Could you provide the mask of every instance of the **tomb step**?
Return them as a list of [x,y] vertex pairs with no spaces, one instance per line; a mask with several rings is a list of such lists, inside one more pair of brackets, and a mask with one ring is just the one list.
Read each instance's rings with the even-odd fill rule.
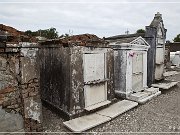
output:
[[152,88],[148,88],[143,91],[148,92],[150,92],[148,93],[154,94],[158,92],[159,90],[159,88],[150,87]]
[[150,95],[136,102],[140,103],[138,104],[143,104],[152,99],[153,98],[154,98],[161,94],[161,91],[157,91],[157,92]]
[[102,111],[95,112],[81,117],[77,118],[64,122],[63,123],[66,127],[72,131],[77,133],[85,131],[99,125],[109,121],[113,118],[135,107],[139,104],[137,103],[132,101],[124,100],[122,101],[120,101],[111,105],[106,108],[101,110]]
[[139,103],[127,100],[123,100],[118,102],[114,104],[113,104],[110,106],[95,113],[112,118],[114,118],[127,111],[137,106],[138,104]]
[[150,95],[152,94],[148,92],[143,91],[145,92],[139,92],[130,94],[128,98],[129,99],[134,101],[138,101],[143,99],[144,98],[149,96]]
[[111,101],[107,100],[102,102],[86,107],[85,110],[87,111],[91,111],[96,109],[100,107],[102,107],[111,103]]
[[139,104],[143,104],[155,97],[161,94],[161,91],[159,91],[159,88],[155,88],[151,87],[151,88],[144,90],[146,91],[131,94],[128,98],[130,100],[138,102]]
[[174,71],[169,71],[164,73],[163,72],[163,76],[167,77],[170,76],[176,75],[180,73],[180,72]]
[[109,117],[104,116],[94,113],[80,117],[64,122],[63,123],[67,128],[74,132],[82,132],[92,128],[99,125],[111,120]]
[[169,89],[174,86],[177,85],[178,82],[177,81],[165,80],[159,83],[157,83],[150,85],[153,87],[155,87],[163,89]]

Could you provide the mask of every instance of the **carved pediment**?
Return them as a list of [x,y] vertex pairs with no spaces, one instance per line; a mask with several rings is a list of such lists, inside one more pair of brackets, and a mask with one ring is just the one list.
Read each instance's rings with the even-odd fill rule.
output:
[[130,44],[134,44],[139,45],[149,46],[149,45],[141,36],[139,37],[134,40],[130,42]]

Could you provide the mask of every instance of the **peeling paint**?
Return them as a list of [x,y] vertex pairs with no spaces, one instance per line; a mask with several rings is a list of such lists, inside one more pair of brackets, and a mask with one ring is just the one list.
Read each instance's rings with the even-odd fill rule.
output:
[[[92,83],[101,84],[107,81],[107,92],[106,92],[108,100],[114,99],[113,84],[113,56],[112,49],[93,47],[76,46],[64,47],[60,45],[54,45],[53,48],[51,44],[50,45],[44,46],[40,49],[40,57],[42,58],[40,61],[41,82],[41,86],[42,99],[48,103],[52,104],[54,106],[64,112],[70,117],[74,117],[79,116],[83,113],[85,113],[85,104],[84,87],[85,83],[84,72],[84,54],[89,53],[96,53],[101,54],[108,53],[103,57],[105,57],[102,61],[104,60],[107,65],[107,72],[104,73],[106,78],[103,82],[97,80]],[[51,72],[51,74],[48,73]]]
[[30,58],[31,63],[34,63],[35,62],[35,58],[37,54],[38,48],[22,48],[21,51],[21,55],[26,57]]
[[27,118],[31,118],[38,121],[38,122],[42,122],[40,120],[40,116],[41,114],[39,110],[40,110],[39,103],[35,102],[32,98],[30,101],[30,103],[29,107],[26,107],[28,115]]
[[[113,47],[115,56],[114,63],[114,71],[115,91],[117,96],[125,98],[131,93],[141,91],[147,87],[147,53],[149,46],[149,44],[141,37],[134,37],[137,39],[133,39],[133,41],[129,43],[126,43],[126,46],[124,46],[124,43],[118,43],[118,41],[111,44],[109,44]],[[145,48],[143,51],[142,48]],[[134,43],[135,40],[135,45]],[[131,46],[130,48],[128,47]]]
[[26,118],[30,118],[39,121],[37,122],[41,122],[41,119],[40,118],[42,114],[41,115],[40,107],[39,103],[35,102],[32,98],[30,99],[26,99],[25,103],[26,105],[26,110],[27,114],[25,114],[26,116]]
[[73,75],[77,74],[76,70],[74,68],[72,73]]

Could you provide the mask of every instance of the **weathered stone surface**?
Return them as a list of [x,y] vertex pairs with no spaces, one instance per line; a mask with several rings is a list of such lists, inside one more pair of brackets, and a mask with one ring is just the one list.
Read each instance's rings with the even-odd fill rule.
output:
[[36,61],[36,57],[38,49],[39,48],[22,48],[21,51],[21,55],[25,57],[21,57],[20,59],[21,61],[20,65],[21,63],[21,69],[22,67],[21,71],[22,75],[22,84],[25,83],[32,83],[34,78],[38,78],[39,77],[38,74],[38,70],[36,66],[37,66],[36,63],[37,65]]
[[18,104],[14,104],[14,105],[7,106],[7,108],[11,109],[15,109],[19,107],[19,105]]
[[4,108],[11,105],[11,103],[9,99],[8,101],[4,101],[2,105],[3,109]]
[[7,87],[5,88],[0,90],[0,94],[3,94],[13,92],[15,89],[12,87]]
[[114,118],[123,113],[137,106],[138,104],[139,103],[127,100],[124,100],[120,101],[112,105],[111,105],[108,107],[97,112],[95,113],[112,118]]
[[65,126],[71,130],[71,131],[76,132],[82,132],[94,127],[101,124],[111,120],[109,117],[104,116],[97,114],[94,113],[89,115],[84,116],[74,119],[64,122],[63,122]]
[[25,93],[26,93],[26,89],[28,88],[28,84],[21,84],[22,92]]
[[26,118],[24,119],[25,127],[25,131],[28,132],[42,132],[42,127],[41,123],[40,123],[37,121],[30,118]]
[[151,92],[149,93],[154,94],[158,92],[159,90],[159,88],[150,87],[152,88],[148,88],[143,91],[147,92]]
[[85,110],[90,111],[94,110],[100,107],[105,106],[111,103],[111,101],[107,100],[102,102],[101,102],[91,106],[85,108]]
[[0,103],[5,110],[9,112],[11,112],[13,110],[20,109],[16,107],[19,106],[17,101],[15,100],[19,98],[20,92],[18,89],[18,77],[19,69],[17,65],[19,65],[19,61],[18,54],[6,54],[6,52],[0,54]]
[[155,65],[156,49],[156,41],[157,29],[153,27],[147,26],[146,25],[146,29],[145,38],[146,42],[149,43],[150,47],[151,46],[148,51],[147,58],[147,83],[148,86],[152,86],[151,85],[155,80]]
[[[23,117],[30,120],[25,122],[30,128],[31,129],[26,131],[38,131],[41,129],[37,129],[40,127],[42,120],[40,121],[36,120],[35,115],[36,114],[42,115],[41,110],[41,103],[39,93],[39,78],[38,65],[36,62],[36,54],[38,50],[38,48],[33,48],[29,47],[31,48],[15,48],[11,49],[5,48],[9,52],[4,52],[0,54],[0,103],[5,111],[10,113],[13,112],[17,112],[21,114],[26,114]],[[28,101],[32,101],[31,100],[32,97],[34,101],[29,103]],[[21,55],[19,51],[19,50],[21,50]],[[9,123],[10,125],[13,123]]]
[[0,95],[0,99],[5,97],[5,95],[1,94]]
[[139,92],[131,94],[130,94],[128,98],[129,99],[134,101],[138,101],[144,98],[149,96],[151,93],[147,92]]
[[[57,108],[61,108],[64,112],[67,112],[73,110],[74,107],[72,106],[68,106],[71,104],[75,104],[75,102],[70,100],[71,95],[70,88],[71,83],[70,82],[71,73],[70,70],[70,59],[71,53],[70,48],[59,46],[57,47],[48,49],[49,48],[43,47],[41,48],[39,52],[41,59],[39,59],[40,61],[40,76],[41,80],[40,82],[40,86],[42,90],[41,92],[42,98],[44,101],[48,101],[50,103],[54,104]],[[72,98],[76,96],[77,97],[76,99],[78,100],[78,94],[75,94]],[[78,93],[79,90],[78,90],[73,93],[77,92]],[[74,84],[74,85],[78,85],[78,83]],[[79,108],[81,107],[77,107],[77,109]],[[83,86],[78,86],[81,87]]]
[[33,92],[29,92],[28,96],[31,97],[38,95],[40,93],[37,91],[31,91]]
[[168,76],[172,76],[180,73],[180,72],[174,71],[169,71],[164,73],[163,72],[163,76],[168,77]]
[[10,113],[6,113],[5,110],[4,111],[1,107],[0,109],[0,132],[13,132],[18,131],[24,128],[23,123],[23,119],[21,115],[19,114]]
[[24,99],[24,108],[25,118],[30,118],[35,120],[39,122],[42,122],[42,119],[41,112],[42,114],[41,109],[41,104],[40,97],[31,97]]
[[116,117],[121,114],[133,108],[138,105],[138,103],[132,101],[124,100],[109,106],[109,107],[95,113],[84,116],[74,119],[64,122],[64,125],[72,131],[75,132],[80,132],[85,131],[96,126],[111,120],[111,119]]
[[3,103],[3,100],[5,99],[0,98],[0,105],[4,104]]
[[178,82],[174,81],[166,80],[160,83],[158,83],[152,84],[153,87],[157,87],[163,89],[169,89],[174,86],[178,84]]
[[6,64],[7,60],[1,57],[0,60],[0,69],[5,68],[6,68]]
[[159,91],[159,88],[155,88],[151,87],[151,88],[146,89],[142,92],[134,93],[129,95],[128,99],[139,103],[139,104],[143,104],[155,97],[161,94],[161,91]]
[[152,99],[156,97],[161,94],[161,91],[157,91],[157,92],[150,95],[144,98],[137,101],[139,104],[143,104]]
[[22,96],[23,100],[24,99],[28,97],[28,91],[27,93],[23,93]]

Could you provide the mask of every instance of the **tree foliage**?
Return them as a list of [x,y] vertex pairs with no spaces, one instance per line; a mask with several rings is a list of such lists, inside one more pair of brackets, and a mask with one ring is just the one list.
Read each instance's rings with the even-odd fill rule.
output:
[[143,29],[139,29],[135,32],[138,33],[145,33],[145,30]]
[[50,28],[48,29],[43,30],[33,31],[29,30],[25,31],[25,34],[29,36],[40,36],[44,37],[48,39],[54,39],[58,38],[58,31],[57,33],[56,28]]
[[175,42],[180,42],[180,34],[179,34],[172,40]]

